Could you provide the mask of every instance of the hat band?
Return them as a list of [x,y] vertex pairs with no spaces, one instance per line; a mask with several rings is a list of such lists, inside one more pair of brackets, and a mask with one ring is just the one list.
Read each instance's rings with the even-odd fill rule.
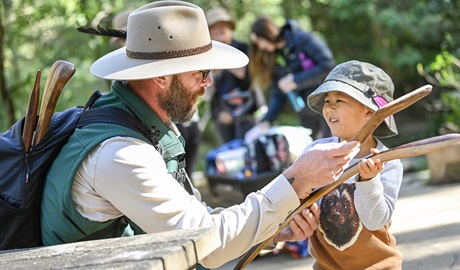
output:
[[130,51],[126,48],[127,55],[128,57],[138,59],[162,59],[175,58],[189,56],[203,53],[210,50],[212,47],[212,43],[199,47],[190,49],[172,51],[154,52],[136,52]]

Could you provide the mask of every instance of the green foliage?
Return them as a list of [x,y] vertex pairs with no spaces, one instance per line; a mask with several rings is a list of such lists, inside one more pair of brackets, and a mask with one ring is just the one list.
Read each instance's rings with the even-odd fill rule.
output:
[[[89,74],[89,68],[93,61],[113,49],[108,43],[107,38],[86,35],[78,32],[75,27],[103,23],[109,26],[112,16],[127,5],[122,0],[114,1],[113,5],[107,2],[95,1],[63,0],[43,0],[39,1],[25,0],[3,1],[0,5],[0,15],[4,30],[3,49],[3,57],[0,61],[4,68],[5,81],[3,86],[10,95],[14,106],[14,112],[13,119],[18,119],[24,115],[29,94],[32,88],[36,73],[39,68],[42,72],[41,85],[43,90],[50,66],[57,60],[61,59],[71,62],[76,66],[76,72],[65,88],[59,99],[57,110],[61,110],[68,107],[83,104],[95,89],[108,90],[108,83],[95,78]],[[8,110],[4,110],[5,106],[1,106],[0,113],[0,131],[5,129],[11,124]],[[131,1],[133,8],[146,3],[146,1]],[[3,103],[8,102],[1,99]]]
[[420,64],[417,65],[420,74],[433,84],[440,87],[442,91],[439,98],[432,107],[432,111],[437,112],[437,117],[434,118],[435,126],[437,133],[460,132],[460,63],[458,47],[454,46],[454,52],[450,53],[448,44],[452,44],[452,38],[447,35],[446,45],[442,50],[435,58],[433,62],[424,67]]
[[[460,9],[456,0],[407,0],[403,1],[385,0],[190,0],[205,10],[217,6],[225,6],[237,21],[235,37],[240,40],[247,41],[252,22],[259,16],[264,15],[272,17],[281,26],[287,17],[297,20],[306,29],[318,33],[330,46],[338,63],[352,59],[356,59],[373,63],[387,71],[393,79],[396,91],[395,97],[400,96],[426,83],[428,77],[420,76],[417,70],[417,64],[436,70],[442,80],[459,81],[458,77],[449,76],[450,72],[443,63],[447,63],[445,55],[437,56],[443,47],[449,47],[448,51],[458,59],[458,51],[460,39]],[[89,72],[90,65],[98,58],[114,49],[109,43],[108,38],[86,35],[76,31],[75,27],[101,24],[109,27],[114,14],[124,9],[134,9],[150,1],[134,0],[130,1],[116,0],[94,1],[78,0],[4,0],[0,4],[0,69],[0,130],[5,130],[11,123],[11,119],[17,119],[23,116],[37,70],[42,69],[41,89],[43,89],[49,69],[55,60],[62,59],[75,63],[77,71],[64,90],[59,101],[57,110],[84,103],[90,94],[97,89],[105,91],[110,87],[107,82],[93,77]],[[454,108],[456,99],[449,97],[441,97],[441,93],[432,93],[433,98]],[[287,105],[285,113],[279,120],[280,123],[291,123],[296,117]],[[12,114],[8,105],[12,104]]]
[[460,60],[455,56],[445,49],[439,54],[436,56],[434,61],[425,67],[425,69],[421,70],[421,64],[418,65],[419,71],[427,80],[437,85],[448,88],[456,89],[460,89]]
[[444,108],[443,113],[441,116],[441,120],[442,124],[438,132],[443,133],[460,132],[460,90],[449,92],[441,94],[441,100]]

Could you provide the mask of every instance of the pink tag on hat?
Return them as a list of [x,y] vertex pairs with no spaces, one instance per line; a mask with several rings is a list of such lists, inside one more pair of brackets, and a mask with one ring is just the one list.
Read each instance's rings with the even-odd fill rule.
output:
[[376,96],[372,98],[374,99],[373,100],[375,101],[379,108],[381,108],[387,104],[389,103],[382,97],[380,96]]
[[[378,105],[379,109],[386,105],[387,104],[389,103],[382,97],[380,96],[376,96],[374,97],[373,98],[373,99],[377,105]],[[391,119],[392,118],[388,117],[384,120],[389,124],[390,124]]]

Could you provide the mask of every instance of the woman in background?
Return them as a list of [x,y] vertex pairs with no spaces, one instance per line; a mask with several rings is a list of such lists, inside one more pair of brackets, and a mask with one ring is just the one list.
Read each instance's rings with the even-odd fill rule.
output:
[[254,135],[269,128],[276,119],[288,97],[294,110],[298,112],[300,124],[312,130],[312,139],[330,136],[329,129],[322,118],[305,105],[305,99],[315,88],[319,86],[335,65],[333,55],[327,44],[314,34],[304,30],[294,20],[287,20],[284,26],[279,28],[271,18],[261,17],[253,23],[250,35],[250,56],[249,69],[253,82],[268,92],[268,111],[259,124],[250,131]]

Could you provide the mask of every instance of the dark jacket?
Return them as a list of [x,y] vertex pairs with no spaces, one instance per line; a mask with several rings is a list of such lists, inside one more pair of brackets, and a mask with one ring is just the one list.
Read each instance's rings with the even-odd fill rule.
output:
[[[284,48],[277,51],[277,63],[274,74],[272,84],[270,88],[271,94],[269,101],[269,109],[264,118],[265,121],[273,122],[281,110],[286,100],[286,96],[277,86],[278,81],[288,73],[293,73],[295,81],[299,88],[295,90],[305,99],[313,90],[319,86],[327,75],[335,65],[335,61],[332,52],[325,42],[313,33],[303,30],[294,20],[287,20],[285,25],[281,28],[281,33],[284,37],[286,44]],[[308,65],[308,61],[311,61],[312,65]]]
[[[213,84],[215,89],[215,93],[212,99],[211,103],[213,115],[213,118],[216,119],[219,111],[225,110],[225,105],[222,99],[223,96],[229,93],[234,89],[238,88],[242,91],[248,90],[250,86],[250,81],[248,72],[246,72],[246,77],[242,80],[236,77],[232,74],[226,70],[222,70],[220,74],[213,78]],[[248,44],[241,42],[233,40],[231,46],[239,50],[248,55]]]

